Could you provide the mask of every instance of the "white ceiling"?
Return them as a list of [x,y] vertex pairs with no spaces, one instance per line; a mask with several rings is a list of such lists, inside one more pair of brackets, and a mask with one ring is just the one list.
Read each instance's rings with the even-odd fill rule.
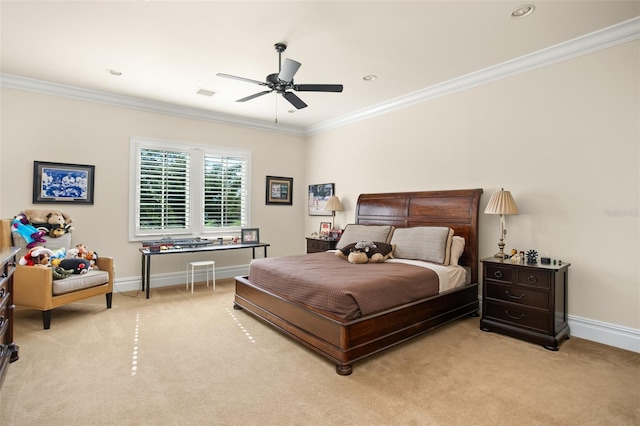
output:
[[[511,11],[530,1],[158,1],[9,1],[1,0],[1,72],[6,75],[17,76],[69,86],[266,122],[302,129],[339,119],[420,90],[505,62],[630,19],[640,15],[640,1],[534,1],[535,12],[526,18],[510,18]],[[310,106],[297,112],[283,97],[274,93],[243,103],[235,100],[263,90],[263,86],[217,77],[216,73],[225,73],[263,81],[267,75],[278,71],[278,56],[273,46],[278,41],[289,45],[283,56],[303,63],[295,78],[296,83],[339,83],[344,85],[343,93],[296,92]],[[213,98],[195,94],[201,88],[214,91]],[[366,82],[362,77],[368,74],[378,75],[376,81]],[[117,77],[108,73],[110,68],[123,74]]]

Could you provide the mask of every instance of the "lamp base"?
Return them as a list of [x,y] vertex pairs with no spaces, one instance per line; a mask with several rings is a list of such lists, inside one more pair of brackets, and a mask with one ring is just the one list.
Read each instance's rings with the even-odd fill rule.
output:
[[505,259],[509,258],[510,256],[507,255],[503,252],[499,252],[494,255],[494,258],[498,258]]

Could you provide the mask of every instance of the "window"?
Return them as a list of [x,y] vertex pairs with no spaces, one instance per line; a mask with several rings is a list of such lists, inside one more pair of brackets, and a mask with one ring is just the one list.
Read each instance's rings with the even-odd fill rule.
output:
[[133,208],[130,219],[130,239],[135,240],[143,237],[180,235],[185,236],[196,236],[208,233],[232,233],[249,224],[249,192],[248,187],[250,159],[250,151],[217,147],[197,146],[133,138],[131,142],[132,204]]

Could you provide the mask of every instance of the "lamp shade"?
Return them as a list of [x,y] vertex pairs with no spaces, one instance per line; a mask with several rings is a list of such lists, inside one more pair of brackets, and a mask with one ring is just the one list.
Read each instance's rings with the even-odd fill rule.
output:
[[341,211],[344,209],[343,208],[339,199],[340,198],[336,196],[332,196],[328,201],[325,206],[325,210],[334,212],[337,211]]
[[518,214],[518,209],[512,196],[510,192],[503,189],[500,191],[493,194],[484,212],[486,214],[516,215]]

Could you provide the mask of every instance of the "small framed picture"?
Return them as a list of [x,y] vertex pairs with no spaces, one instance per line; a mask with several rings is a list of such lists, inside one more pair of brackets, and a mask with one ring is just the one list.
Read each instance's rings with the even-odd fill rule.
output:
[[47,162],[34,161],[33,190],[33,203],[59,203],[82,204],[94,204],[94,180],[95,166],[91,165],[85,165]]
[[266,176],[266,205],[292,205],[293,182],[293,178],[270,176]]
[[259,243],[259,228],[244,228],[242,229],[241,230],[241,243],[246,244],[255,243]]
[[318,216],[332,216],[332,212],[325,209],[328,200],[334,195],[335,185],[334,183],[327,183],[325,184],[321,184],[309,185],[308,202],[308,214]]
[[330,236],[331,228],[331,222],[321,222],[320,225],[320,230],[319,235],[322,237],[328,237]]

